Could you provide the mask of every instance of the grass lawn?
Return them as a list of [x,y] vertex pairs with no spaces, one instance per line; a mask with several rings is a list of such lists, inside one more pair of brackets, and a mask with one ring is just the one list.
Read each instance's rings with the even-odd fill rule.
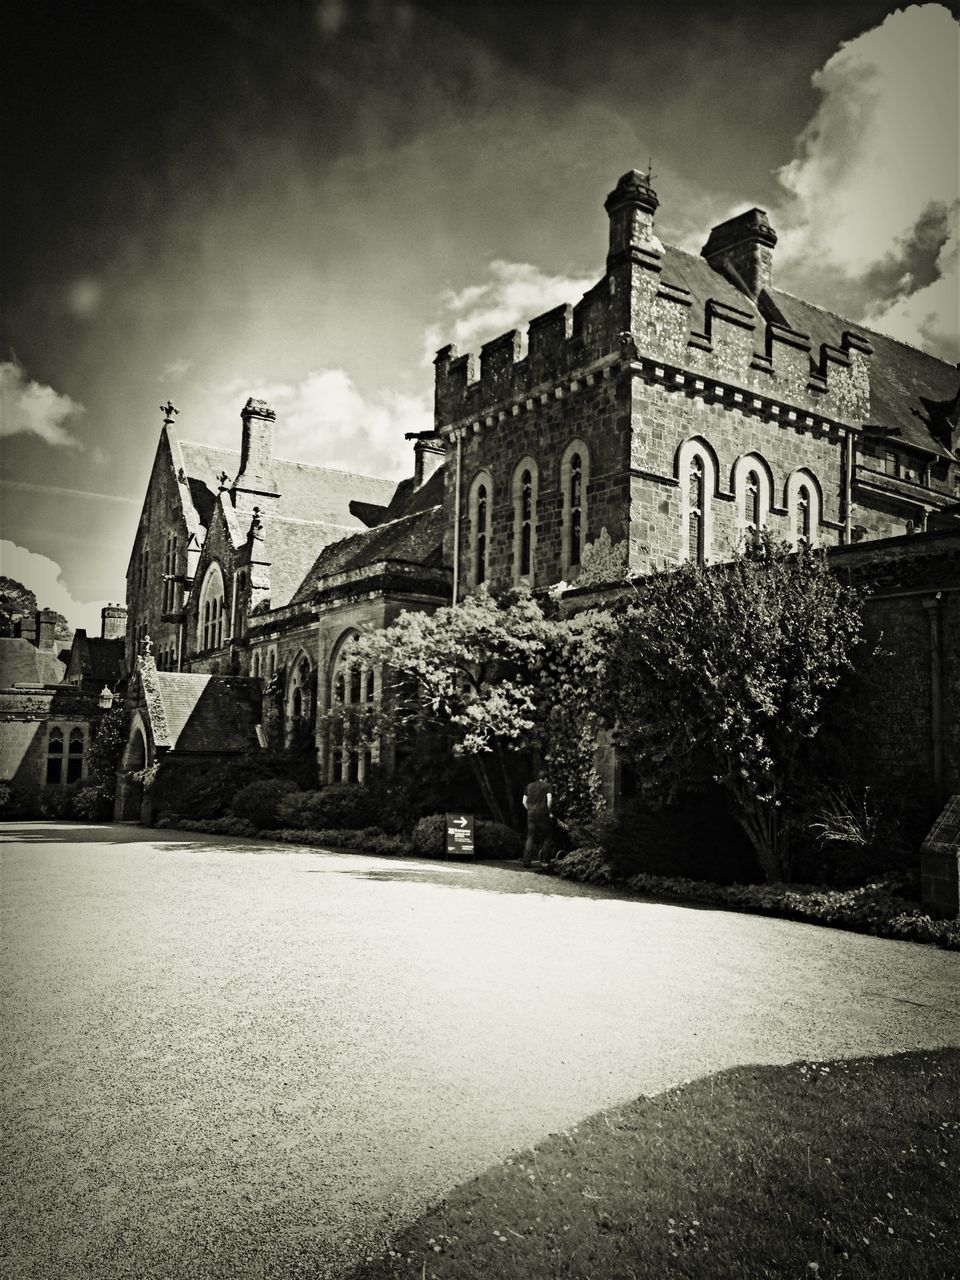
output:
[[595,1116],[472,1180],[394,1239],[391,1250],[354,1270],[352,1279],[529,1280],[560,1277],[582,1280],[640,1280],[683,1277],[699,1280],[742,1280],[881,1277],[885,1280],[955,1280],[960,1274],[960,1048],[876,1058],[736,1068]]

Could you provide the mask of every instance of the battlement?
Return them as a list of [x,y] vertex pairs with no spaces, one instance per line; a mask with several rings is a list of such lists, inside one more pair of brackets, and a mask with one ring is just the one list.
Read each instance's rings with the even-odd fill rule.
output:
[[[814,356],[809,337],[762,313],[777,237],[763,210],[754,208],[714,227],[702,253],[711,269],[705,282],[702,266],[693,272],[680,255],[664,249],[652,227],[659,202],[647,174],[634,169],[623,175],[604,203],[611,223],[605,275],[574,305],[558,306],[529,321],[526,355],[519,330],[512,330],[484,344],[479,361],[447,345],[436,356],[435,429],[507,410],[519,402],[560,391],[561,385],[622,358],[622,335],[631,336],[638,357],[840,422],[858,424],[869,418],[868,343],[856,333],[844,332],[839,346],[824,344]],[[670,264],[699,291],[695,296],[685,284],[670,279]]]
[[611,283],[616,277],[606,277],[575,306],[561,305],[529,321],[526,356],[520,331],[512,330],[483,345],[478,363],[474,354],[460,355],[452,345],[437,352],[435,408],[437,429],[472,417],[477,419],[550,391],[593,366],[635,355],[639,359],[661,363],[837,421],[858,424],[869,419],[869,342],[853,331],[844,331],[839,346],[824,343],[815,354],[809,337],[776,320],[766,320],[745,298],[743,307],[709,297],[700,315],[689,290],[643,268],[636,269],[627,318]]

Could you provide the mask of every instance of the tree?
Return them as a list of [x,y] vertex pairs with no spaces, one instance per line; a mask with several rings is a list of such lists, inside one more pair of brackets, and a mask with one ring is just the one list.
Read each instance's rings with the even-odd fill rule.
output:
[[637,765],[644,791],[666,801],[696,778],[712,777],[725,791],[733,813],[749,837],[768,882],[789,875],[792,808],[799,799],[829,697],[852,667],[852,653],[861,636],[860,595],[830,574],[823,554],[804,548],[794,554],[784,545],[764,539],[728,564],[705,568],[692,563],[654,575],[641,585],[637,600],[625,606],[612,635],[604,689],[605,712],[615,724],[615,742]]
[[14,635],[14,623],[23,618],[31,618],[36,614],[38,606],[35,594],[21,582],[0,574],[0,636],[8,637]]
[[589,628],[585,619],[568,624],[548,615],[527,590],[513,591],[498,602],[482,589],[456,606],[430,613],[405,613],[389,628],[362,636],[355,644],[349,662],[388,669],[392,677],[388,696],[379,712],[361,707],[352,731],[366,737],[412,725],[441,729],[451,736],[453,752],[469,761],[491,815],[518,827],[522,820],[511,764],[514,752],[540,750],[552,768],[551,748],[556,745],[556,763],[589,795],[598,792],[591,759],[584,764],[581,753],[586,734],[593,744],[595,732],[565,732],[573,706],[580,721],[589,702],[578,682],[586,677],[596,650],[588,644]]

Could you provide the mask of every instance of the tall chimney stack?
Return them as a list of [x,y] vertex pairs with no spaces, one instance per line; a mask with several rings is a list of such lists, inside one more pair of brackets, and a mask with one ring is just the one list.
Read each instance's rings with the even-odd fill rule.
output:
[[54,651],[55,647],[56,612],[48,609],[38,611],[37,618],[36,647],[41,650]]
[[101,609],[101,639],[116,639],[125,637],[127,611],[125,606],[109,604]]
[[253,507],[268,508],[280,500],[273,474],[273,441],[276,413],[265,401],[249,398],[241,413],[242,425],[242,439],[240,468],[231,490],[236,508],[239,512],[252,513]]
[[701,254],[713,269],[726,278],[755,302],[762,291],[772,284],[773,249],[777,241],[777,235],[770,225],[765,211],[754,208],[714,227]]

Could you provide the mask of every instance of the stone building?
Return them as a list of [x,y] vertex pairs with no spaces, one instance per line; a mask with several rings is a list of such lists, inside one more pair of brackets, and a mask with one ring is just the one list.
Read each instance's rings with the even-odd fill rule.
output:
[[0,783],[8,783],[16,808],[35,810],[45,796],[52,800],[64,789],[87,780],[89,751],[100,718],[125,680],[124,647],[125,611],[121,605],[103,608],[101,637],[88,637],[83,629],[77,631],[66,661],[59,657],[55,631],[57,615],[53,610],[40,610],[33,619],[21,620],[18,636],[0,638]]
[[[774,285],[776,233],[761,210],[751,210],[713,228],[699,256],[662,244],[654,228],[658,199],[646,175],[631,170],[608,195],[609,237],[604,273],[576,304],[558,307],[483,345],[478,360],[447,345],[436,356],[434,427],[414,439],[414,476],[398,485],[274,459],[272,409],[253,399],[244,407],[239,454],[179,441],[167,414],[128,572],[128,662],[151,636],[159,670],[258,680],[262,693],[260,735],[280,745],[304,730],[313,733],[323,778],[362,781],[379,757],[380,743],[345,743],[317,713],[380,697],[380,673],[343,671],[344,643],[360,630],[385,626],[403,609],[433,609],[484,584],[495,591],[523,582],[538,590],[564,583],[575,590],[585,550],[605,529],[635,575],[690,559],[720,560],[761,527],[791,542],[838,548],[840,558],[905,566],[900,544],[917,538],[952,548],[960,537],[960,377],[955,366],[794,297]],[[939,729],[924,738],[924,765],[941,790],[957,785],[956,723],[940,711]],[[956,660],[942,629],[916,693],[930,706],[930,662],[939,662],[940,689],[957,680]],[[956,557],[943,552],[935,576],[941,600],[959,588]]]

